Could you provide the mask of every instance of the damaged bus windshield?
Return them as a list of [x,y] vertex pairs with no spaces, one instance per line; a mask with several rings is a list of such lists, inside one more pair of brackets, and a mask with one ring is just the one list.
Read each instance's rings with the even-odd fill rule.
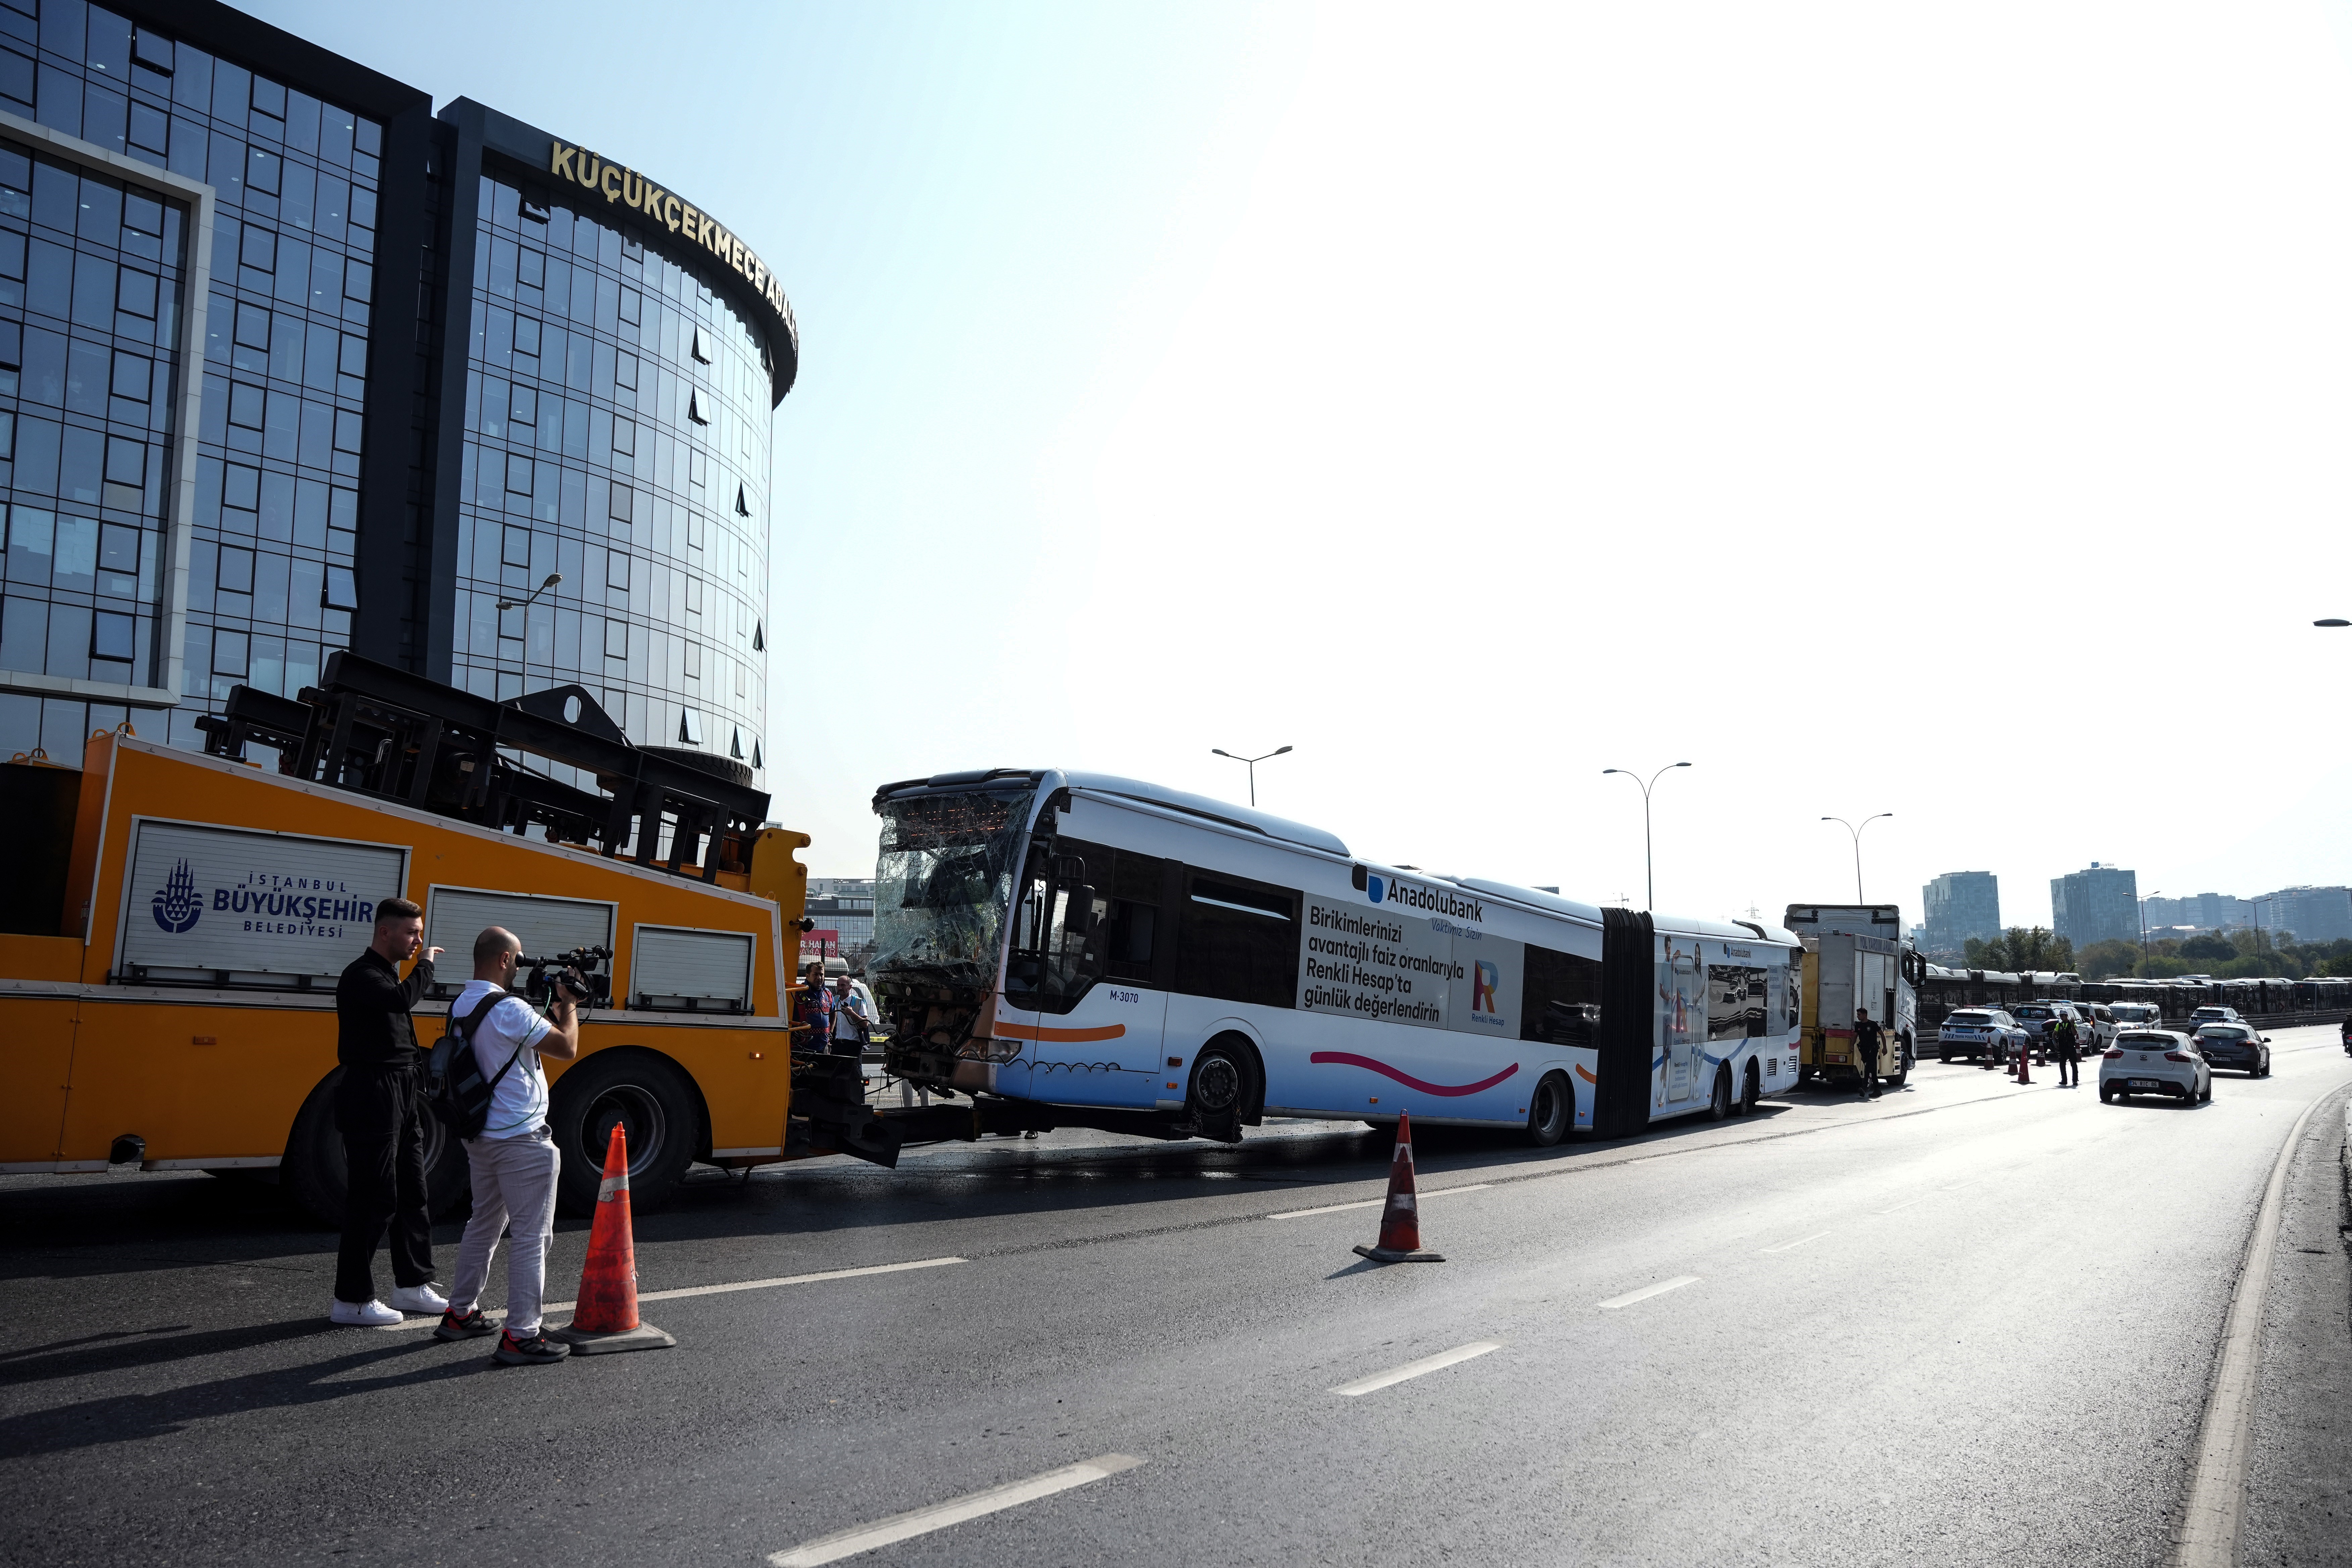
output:
[[870,963],[875,970],[922,971],[950,984],[986,985],[992,982],[1016,871],[1022,859],[1034,790],[1024,782],[1004,789],[919,795],[877,803],[883,823],[875,890],[875,949]]

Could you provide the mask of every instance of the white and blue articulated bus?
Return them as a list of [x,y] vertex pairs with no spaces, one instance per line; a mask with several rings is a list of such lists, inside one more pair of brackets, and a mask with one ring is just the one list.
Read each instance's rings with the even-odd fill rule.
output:
[[1521,1128],[1537,1145],[1554,1144],[1574,1128],[1622,1135],[1664,1117],[1737,1114],[1797,1082],[1799,940],[1784,930],[1602,909],[1540,890],[1362,861],[1334,835],[1254,810],[1119,777],[1001,768],[890,784],[875,795],[882,827],[876,888],[876,948],[868,967],[890,1028],[889,1069],[912,1083],[962,1092],[1028,1126],[1079,1125],[1233,1142],[1266,1116]]

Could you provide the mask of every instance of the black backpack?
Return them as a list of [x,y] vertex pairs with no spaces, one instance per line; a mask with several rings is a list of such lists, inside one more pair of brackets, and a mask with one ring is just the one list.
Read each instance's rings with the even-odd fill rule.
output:
[[425,1100],[433,1114],[462,1140],[477,1139],[484,1130],[496,1087],[519,1058],[524,1047],[520,1045],[495,1076],[483,1079],[472,1037],[482,1020],[508,993],[494,990],[466,1018],[457,1017],[453,1005],[444,1035],[428,1052],[425,1068]]

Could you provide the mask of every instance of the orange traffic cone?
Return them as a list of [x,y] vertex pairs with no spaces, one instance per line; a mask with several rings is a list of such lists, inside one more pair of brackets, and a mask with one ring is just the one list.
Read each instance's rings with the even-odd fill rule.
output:
[[639,1321],[625,1131],[617,1121],[612,1131],[585,1262],[571,1325],[550,1334],[571,1343],[576,1355],[676,1346],[674,1336]]
[[2026,1047],[2020,1047],[2018,1054],[2016,1081],[2021,1085],[2031,1085],[2030,1069],[2031,1049]]
[[1441,1253],[1421,1250],[1409,1115],[1400,1111],[1395,1149],[1378,1244],[1372,1247],[1357,1246],[1353,1251],[1380,1264],[1413,1261],[1433,1262],[1445,1260]]

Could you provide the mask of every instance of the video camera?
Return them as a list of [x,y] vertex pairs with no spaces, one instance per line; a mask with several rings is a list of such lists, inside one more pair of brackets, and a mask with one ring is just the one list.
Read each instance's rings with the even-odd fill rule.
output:
[[544,957],[518,957],[518,968],[527,967],[530,972],[522,991],[533,1005],[543,1007],[550,1004],[558,987],[578,1005],[586,1008],[610,1007],[611,978],[599,971],[602,963],[612,956],[610,949],[601,946],[587,946]]

